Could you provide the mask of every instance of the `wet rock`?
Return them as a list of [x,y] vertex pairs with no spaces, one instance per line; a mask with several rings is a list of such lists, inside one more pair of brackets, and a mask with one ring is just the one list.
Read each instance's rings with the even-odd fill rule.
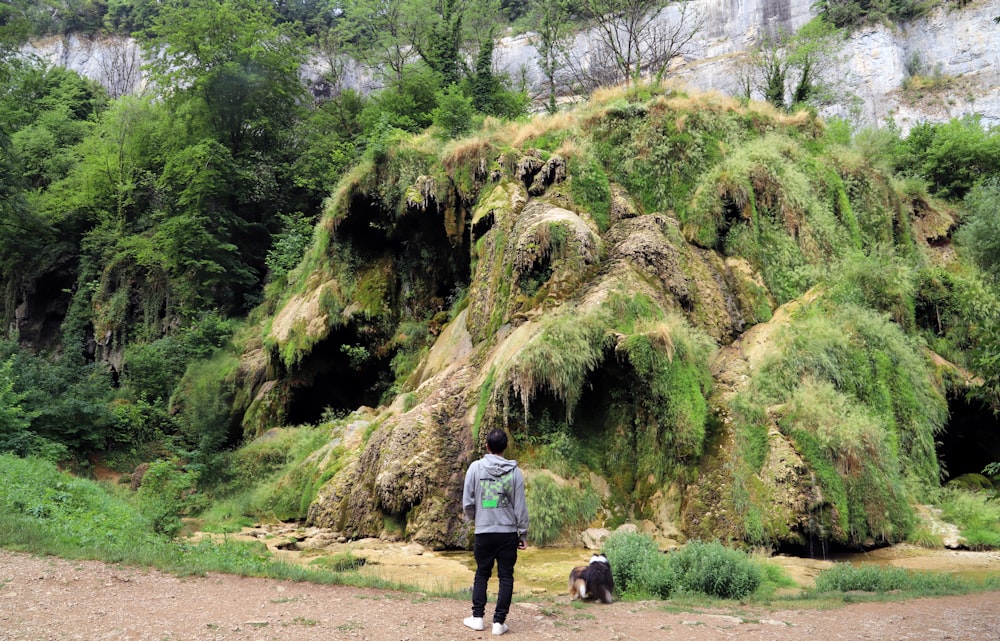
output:
[[584,547],[590,550],[601,550],[606,540],[611,534],[610,530],[603,528],[590,528],[581,533],[581,541]]

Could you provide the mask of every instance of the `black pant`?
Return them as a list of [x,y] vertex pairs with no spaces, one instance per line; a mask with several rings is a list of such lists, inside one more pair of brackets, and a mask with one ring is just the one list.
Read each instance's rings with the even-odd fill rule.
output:
[[499,589],[493,621],[497,623],[504,623],[509,610],[512,599],[514,579],[514,568],[517,558],[519,538],[516,532],[510,533],[484,533],[475,535],[474,555],[477,565],[472,595],[472,616],[483,617],[487,600],[487,584],[492,574],[494,562],[496,562],[499,582]]

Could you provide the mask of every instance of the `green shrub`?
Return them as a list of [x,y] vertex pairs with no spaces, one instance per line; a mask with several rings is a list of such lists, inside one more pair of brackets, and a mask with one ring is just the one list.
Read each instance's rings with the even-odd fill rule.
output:
[[1000,170],[1000,133],[994,128],[985,128],[978,116],[967,116],[962,118],[954,118],[947,123],[924,122],[914,126],[902,142],[896,161],[897,168],[901,171],[914,173],[930,181],[932,191],[941,197],[962,198],[984,177],[996,176]]
[[567,527],[585,524],[593,519],[601,505],[599,496],[590,488],[579,488],[572,485],[560,485],[551,477],[546,474],[538,474],[531,477],[527,484],[526,492],[529,512],[531,516],[530,538],[533,543],[542,546],[558,539]]
[[761,569],[746,553],[726,547],[718,542],[691,541],[668,557],[670,571],[674,579],[676,589],[688,592],[697,592],[724,599],[742,599],[756,591],[763,581],[763,575]]
[[649,596],[663,599],[668,598],[672,589],[673,579],[667,560],[667,556],[659,550],[654,540],[647,535],[636,532],[616,531],[605,542],[603,551],[611,566],[616,588],[619,593],[637,597]]
[[175,461],[158,460],[150,464],[149,468],[144,474],[137,494],[139,507],[142,512],[151,522],[155,531],[170,537],[175,536],[183,526],[182,516],[192,513],[198,507],[196,492],[198,477],[197,473],[185,469]]
[[452,85],[446,89],[438,93],[436,97],[438,106],[434,109],[432,117],[434,125],[439,129],[440,136],[445,139],[454,139],[468,132],[472,127],[475,111],[471,99],[465,96],[457,85]]
[[956,236],[961,246],[967,248],[975,261],[982,270],[996,281],[1000,281],[1000,178],[994,177],[975,187],[967,194],[963,202],[964,213],[962,226]]

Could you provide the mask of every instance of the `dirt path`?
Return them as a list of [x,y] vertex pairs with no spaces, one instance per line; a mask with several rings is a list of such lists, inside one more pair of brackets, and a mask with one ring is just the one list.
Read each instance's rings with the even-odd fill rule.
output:
[[[216,575],[182,578],[146,569],[29,556],[0,550],[0,641],[97,640],[271,640],[292,641],[348,639],[399,641],[426,639],[467,640],[492,638],[491,634],[467,630],[459,623],[467,613],[466,602],[426,597],[419,594]],[[581,639],[658,640],[676,638],[691,641],[738,639],[769,641],[902,640],[934,640],[977,641],[1000,640],[1000,591],[967,596],[913,600],[901,603],[854,604],[830,610],[771,610],[755,607],[729,611],[677,612],[662,603],[569,604],[564,598],[534,603],[516,602],[508,621],[511,639],[538,640]]]

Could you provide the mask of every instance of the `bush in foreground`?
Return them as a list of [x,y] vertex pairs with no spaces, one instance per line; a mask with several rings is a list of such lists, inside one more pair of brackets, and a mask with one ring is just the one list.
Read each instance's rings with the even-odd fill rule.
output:
[[605,552],[612,567],[617,589],[624,594],[665,598],[677,593],[698,593],[725,599],[742,599],[754,593],[762,584],[764,577],[760,567],[746,553],[726,547],[718,542],[692,541],[676,552],[663,555],[649,536],[637,533],[617,532],[610,537],[605,545]]

